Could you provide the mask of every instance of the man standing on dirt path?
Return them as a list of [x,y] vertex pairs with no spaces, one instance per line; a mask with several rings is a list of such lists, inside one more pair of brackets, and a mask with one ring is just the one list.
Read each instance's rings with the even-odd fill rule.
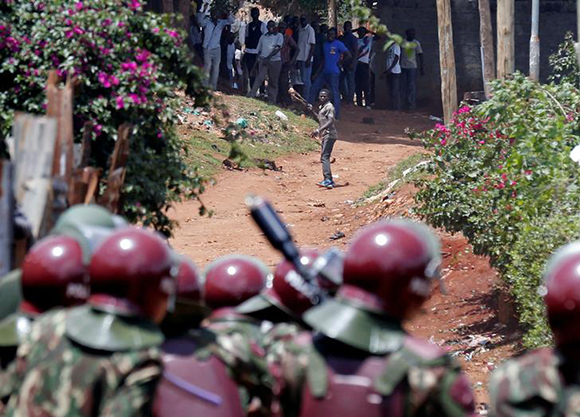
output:
[[320,109],[318,114],[319,128],[310,133],[312,137],[319,137],[321,141],[321,156],[320,160],[322,165],[324,179],[317,185],[331,189],[335,187],[331,171],[331,163],[330,159],[333,148],[338,136],[336,127],[335,112],[334,106],[331,101],[331,96],[329,90],[324,89],[319,92]]
[[424,75],[424,71],[422,55],[423,53],[421,45],[419,41],[415,39],[415,28],[411,28],[406,31],[406,41],[411,44],[413,48],[404,52],[406,53],[401,54],[400,64],[402,71],[402,87],[403,103],[407,109],[412,111],[416,109],[416,94],[417,88],[416,84],[417,72],[419,70],[421,75]]
[[489,384],[490,404],[489,416],[498,417],[550,416],[576,416],[580,409],[580,327],[578,323],[580,319],[580,282],[578,278],[580,269],[580,240],[563,247],[554,254],[547,265],[542,288],[549,323],[554,335],[555,348],[542,348],[507,361],[493,373]]

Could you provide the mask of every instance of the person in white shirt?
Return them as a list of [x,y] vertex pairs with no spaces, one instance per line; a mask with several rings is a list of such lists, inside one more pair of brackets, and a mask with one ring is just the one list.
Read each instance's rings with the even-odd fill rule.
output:
[[370,107],[370,57],[373,37],[367,36],[368,30],[362,26],[357,29],[359,50],[358,51],[358,61],[355,72],[355,82],[356,102],[358,106],[363,106]]
[[416,107],[416,96],[417,84],[416,80],[418,70],[422,76],[424,75],[424,71],[422,55],[423,53],[421,45],[419,41],[415,39],[415,29],[411,28],[406,30],[406,41],[413,47],[401,56],[400,64],[402,72],[402,85],[404,104],[409,110],[414,110]]
[[205,12],[203,7],[197,15],[197,19],[204,31],[204,39],[203,43],[204,57],[204,70],[206,77],[208,87],[214,90],[217,90],[217,84],[221,59],[221,50],[220,43],[223,30],[227,25],[231,25],[235,19],[231,16],[225,19],[218,19],[218,12],[215,10],[211,10],[209,17],[207,12],[211,4],[206,3]]
[[243,72],[242,65],[243,54],[241,44],[238,40],[235,43],[235,50],[234,59],[235,63],[234,70],[235,75],[234,76],[234,88],[238,89],[241,88],[243,76]]
[[395,42],[391,40],[391,44],[387,50],[386,59],[386,69],[381,78],[383,78],[386,74],[390,98],[390,105],[391,109],[397,111],[401,110],[401,95],[400,88],[401,66],[400,67],[401,50],[400,46]]
[[296,59],[302,80],[303,84],[303,89],[302,96],[306,99],[308,99],[310,95],[310,91],[312,80],[312,65],[316,44],[316,35],[314,30],[308,22],[307,18],[303,15],[300,19],[300,28],[298,40],[298,45],[299,51]]
[[284,41],[283,35],[277,32],[275,22],[271,20],[267,25],[268,32],[260,38],[257,48],[258,52],[258,59],[255,65],[258,67],[258,73],[251,90],[248,95],[250,97],[255,97],[259,88],[266,78],[268,79],[268,101],[273,104],[277,101],[279,77],[282,65],[281,56],[280,52]]

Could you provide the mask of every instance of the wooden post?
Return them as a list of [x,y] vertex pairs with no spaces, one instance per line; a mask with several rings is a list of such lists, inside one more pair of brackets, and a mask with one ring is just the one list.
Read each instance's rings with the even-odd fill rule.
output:
[[337,0],[328,0],[328,17],[329,27],[337,27]]
[[50,211],[50,200],[52,189],[52,176],[53,160],[55,149],[57,126],[57,121],[52,118],[34,116],[22,113],[17,113],[13,125],[14,149],[14,157],[13,162],[15,166],[13,180],[13,188],[16,201],[31,224],[32,228],[32,233],[35,238],[42,237],[44,232],[50,228],[46,221],[47,215]]
[[490,99],[490,87],[489,83],[496,77],[494,47],[493,33],[489,0],[479,0],[480,28],[480,38],[484,88],[486,98]]
[[497,63],[497,78],[502,79],[515,71],[515,63],[514,24],[514,4],[515,0],[498,0],[497,15],[497,36],[498,40]]
[[457,95],[456,74],[453,40],[451,5],[451,0],[437,0],[438,29],[439,39],[439,49],[441,76],[441,92],[445,123],[449,123],[452,119],[453,113],[457,108]]
[[13,229],[13,203],[14,199],[12,187],[12,164],[7,160],[0,160],[0,278],[8,273],[12,268]]
[[128,158],[130,145],[129,136],[132,127],[127,124],[122,124],[118,130],[118,135],[114,151],[112,155],[108,174],[107,187],[98,203],[108,208],[113,214],[118,212],[121,194],[126,172],[126,165]]
[[531,79],[535,81],[539,81],[540,73],[540,50],[539,27],[539,8],[540,0],[532,0],[532,12],[530,46],[529,69],[529,74]]
[[576,52],[579,65],[580,65],[580,0],[577,0],[577,38],[578,40],[575,45]]

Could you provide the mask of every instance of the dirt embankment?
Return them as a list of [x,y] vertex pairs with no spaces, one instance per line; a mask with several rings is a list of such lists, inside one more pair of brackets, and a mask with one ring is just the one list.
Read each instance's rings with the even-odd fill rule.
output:
[[[177,206],[171,216],[181,223],[171,244],[179,251],[189,256],[202,268],[218,256],[232,253],[242,253],[259,257],[272,267],[281,259],[255,228],[244,205],[244,198],[249,192],[265,196],[274,204],[301,246],[325,249],[334,245],[343,248],[358,228],[383,216],[404,215],[412,205],[412,186],[403,187],[388,201],[357,207],[351,204],[371,186],[384,179],[390,168],[403,159],[422,149],[419,143],[409,140],[403,131],[408,127],[417,130],[429,128],[432,124],[425,115],[372,111],[350,107],[343,110],[343,118],[338,125],[339,137],[333,156],[337,159],[332,167],[338,187],[333,190],[321,189],[315,185],[321,178],[321,168],[316,152],[276,158],[276,164],[283,167],[282,172],[265,171],[254,169],[242,172],[225,170],[217,176],[217,184],[209,188],[203,196],[204,203],[216,212],[212,217],[199,217],[197,213],[198,205],[194,202],[186,202]],[[497,277],[485,258],[474,255],[463,237],[441,233],[444,255],[444,283],[446,294],[436,290],[421,312],[407,327],[411,332],[446,347],[461,360],[473,383],[480,411],[485,414],[484,404],[487,400],[487,382],[491,369],[514,352],[514,332],[498,322],[495,289]],[[340,231],[346,236],[335,241],[330,238]]]

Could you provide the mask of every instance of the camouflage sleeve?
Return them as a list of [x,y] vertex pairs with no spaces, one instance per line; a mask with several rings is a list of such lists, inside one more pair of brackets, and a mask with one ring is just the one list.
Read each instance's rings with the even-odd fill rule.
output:
[[561,385],[556,367],[549,366],[540,355],[529,355],[531,356],[509,361],[498,368],[492,375],[489,386],[490,404],[490,416],[503,417],[530,417],[551,415],[561,395]]
[[440,388],[437,394],[436,401],[442,414],[436,414],[451,417],[459,417],[475,415],[475,404],[474,397],[470,382],[467,376],[463,373],[458,365],[454,365],[446,370],[441,380]]
[[154,394],[161,375],[162,369],[160,362],[150,361],[136,368],[126,376],[121,386],[117,388],[105,402],[100,414],[101,417],[128,417],[147,416],[151,415],[151,407]]

